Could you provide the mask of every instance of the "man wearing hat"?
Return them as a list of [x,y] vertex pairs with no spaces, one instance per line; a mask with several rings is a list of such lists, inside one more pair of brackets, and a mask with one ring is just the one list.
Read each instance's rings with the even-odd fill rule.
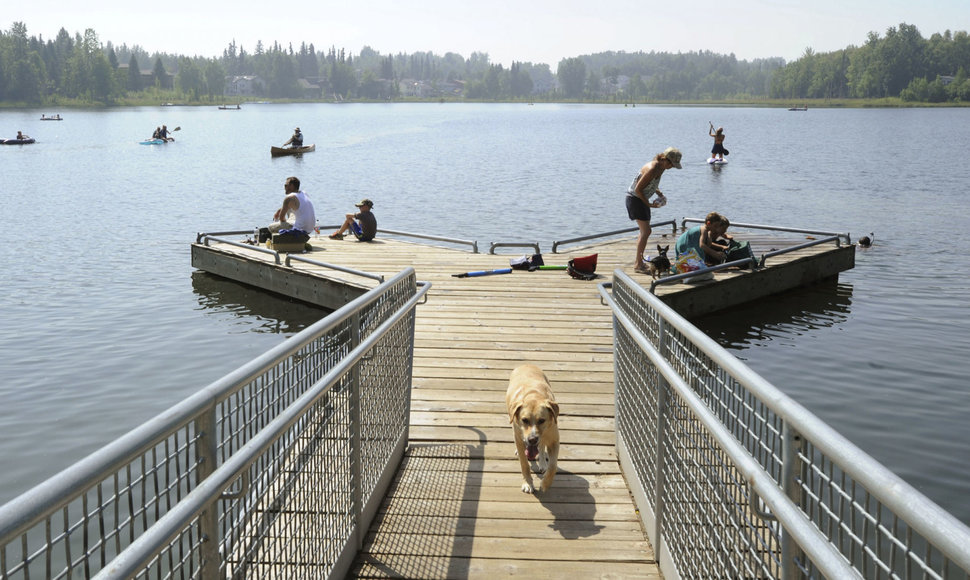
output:
[[344,222],[338,230],[329,236],[332,239],[339,240],[343,239],[345,232],[349,229],[359,241],[370,241],[374,239],[377,231],[377,222],[372,210],[374,203],[369,199],[366,198],[355,204],[359,211],[354,214],[346,214]]
[[285,143],[284,142],[283,147],[290,145],[293,147],[303,147],[303,135],[299,127],[295,128],[293,136]]

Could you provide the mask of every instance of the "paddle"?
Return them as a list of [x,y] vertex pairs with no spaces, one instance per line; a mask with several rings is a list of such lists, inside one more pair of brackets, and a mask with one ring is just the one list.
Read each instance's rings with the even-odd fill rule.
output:
[[474,277],[490,275],[497,274],[506,274],[512,272],[512,268],[503,268],[501,269],[490,270],[480,271],[475,271],[458,274],[454,274],[451,276],[460,278],[469,277]]

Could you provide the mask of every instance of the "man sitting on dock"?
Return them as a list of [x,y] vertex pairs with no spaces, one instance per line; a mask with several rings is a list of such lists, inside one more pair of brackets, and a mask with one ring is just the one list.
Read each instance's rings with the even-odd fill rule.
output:
[[306,194],[300,190],[301,182],[296,176],[287,177],[284,186],[285,196],[281,207],[274,214],[274,222],[265,228],[261,228],[259,243],[265,242],[273,233],[284,233],[296,230],[303,233],[302,238],[309,239],[309,234],[316,229],[316,221],[314,207]]
[[377,229],[376,218],[372,211],[373,203],[370,199],[366,198],[354,205],[360,210],[355,214],[345,214],[345,221],[338,230],[329,236],[332,239],[339,240],[343,239],[344,233],[349,229],[359,241],[372,241],[376,235]]

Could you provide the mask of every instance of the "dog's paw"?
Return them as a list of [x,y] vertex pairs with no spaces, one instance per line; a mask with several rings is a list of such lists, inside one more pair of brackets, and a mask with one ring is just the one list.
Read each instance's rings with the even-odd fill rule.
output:
[[521,492],[529,494],[533,494],[535,490],[534,489],[531,483],[527,482],[524,482],[521,487]]

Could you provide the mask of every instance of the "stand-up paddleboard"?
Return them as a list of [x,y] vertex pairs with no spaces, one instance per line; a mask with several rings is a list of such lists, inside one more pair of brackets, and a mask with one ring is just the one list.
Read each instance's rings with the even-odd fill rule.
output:
[[711,165],[716,166],[726,165],[728,162],[726,159],[712,158],[707,159],[707,163]]

